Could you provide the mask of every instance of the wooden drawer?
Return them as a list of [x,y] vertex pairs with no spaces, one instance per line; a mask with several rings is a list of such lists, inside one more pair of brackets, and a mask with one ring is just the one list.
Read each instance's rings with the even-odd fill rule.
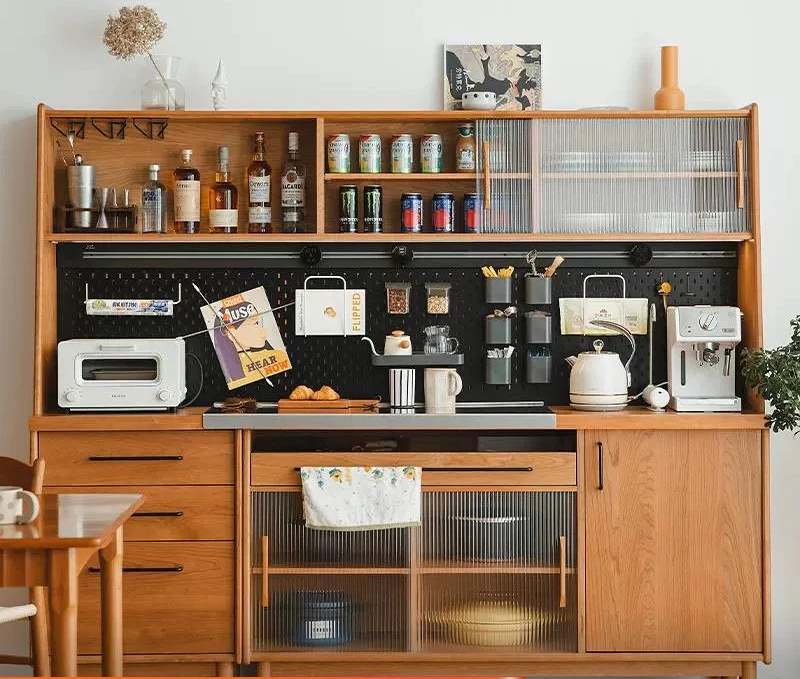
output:
[[[215,542],[161,542],[157,543],[129,543],[125,545],[123,585],[123,649],[126,654],[194,653],[234,653],[234,544]],[[101,650],[100,619],[100,575],[94,571],[98,564],[96,555],[80,578],[79,607],[79,654],[99,654]],[[130,568],[163,570],[130,572]]]
[[299,466],[418,466],[423,468],[423,486],[475,486],[480,487],[503,486],[571,486],[576,484],[576,454],[567,452],[515,453],[259,453],[251,454],[251,484],[255,486],[300,486]]
[[230,486],[208,486],[204,487],[186,486],[118,486],[56,487],[46,486],[47,492],[88,493],[131,493],[144,495],[145,503],[124,525],[124,541],[176,541],[191,540],[224,541],[234,540],[234,488]]
[[39,437],[39,453],[47,462],[45,481],[51,486],[165,484],[184,485],[221,485],[234,483],[234,433],[225,431],[191,432],[156,431],[152,432],[40,432]]

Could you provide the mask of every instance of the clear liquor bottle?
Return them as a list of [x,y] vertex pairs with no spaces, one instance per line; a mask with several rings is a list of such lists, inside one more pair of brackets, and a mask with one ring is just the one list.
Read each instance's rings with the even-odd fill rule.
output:
[[247,170],[248,196],[249,209],[248,220],[248,233],[272,233],[271,218],[271,168],[266,160],[264,136],[264,132],[256,132],[255,137],[253,159]]
[[181,151],[182,163],[173,173],[174,181],[174,229],[176,233],[197,233],[200,229],[200,172],[192,165],[192,149],[185,149]]
[[306,166],[298,160],[299,142],[299,135],[295,132],[290,132],[288,144],[288,158],[284,166],[281,178],[281,200],[283,233],[302,233],[306,232],[305,213],[305,194]]
[[216,181],[209,189],[209,232],[214,233],[236,233],[238,229],[238,192],[234,184],[229,181],[229,148],[221,145],[218,149],[218,169],[216,173]]
[[158,164],[150,164],[149,169],[150,180],[142,187],[141,198],[141,229],[143,233],[167,233],[167,203],[166,186],[158,180],[158,176],[160,168]]

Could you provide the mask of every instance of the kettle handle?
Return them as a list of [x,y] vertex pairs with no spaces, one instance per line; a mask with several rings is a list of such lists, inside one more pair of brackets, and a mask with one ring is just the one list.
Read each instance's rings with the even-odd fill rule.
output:
[[615,330],[627,338],[631,347],[631,353],[627,361],[625,362],[624,367],[627,373],[630,374],[630,364],[635,354],[636,347],[634,338],[631,332],[624,326],[615,322],[599,319],[591,320],[591,324],[600,327],[608,329]]

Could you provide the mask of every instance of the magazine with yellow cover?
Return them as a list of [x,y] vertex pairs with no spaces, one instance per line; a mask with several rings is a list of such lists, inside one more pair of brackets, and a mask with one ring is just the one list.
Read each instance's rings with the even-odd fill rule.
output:
[[259,287],[214,302],[200,308],[229,389],[236,388],[287,371],[292,367],[282,338],[264,287]]

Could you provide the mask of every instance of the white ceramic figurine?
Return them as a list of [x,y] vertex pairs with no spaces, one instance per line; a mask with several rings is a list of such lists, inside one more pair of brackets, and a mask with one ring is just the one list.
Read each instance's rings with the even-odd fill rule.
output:
[[218,65],[217,71],[213,81],[211,90],[213,106],[215,110],[223,109],[227,96],[227,90],[228,82],[226,77],[223,63],[220,58]]

